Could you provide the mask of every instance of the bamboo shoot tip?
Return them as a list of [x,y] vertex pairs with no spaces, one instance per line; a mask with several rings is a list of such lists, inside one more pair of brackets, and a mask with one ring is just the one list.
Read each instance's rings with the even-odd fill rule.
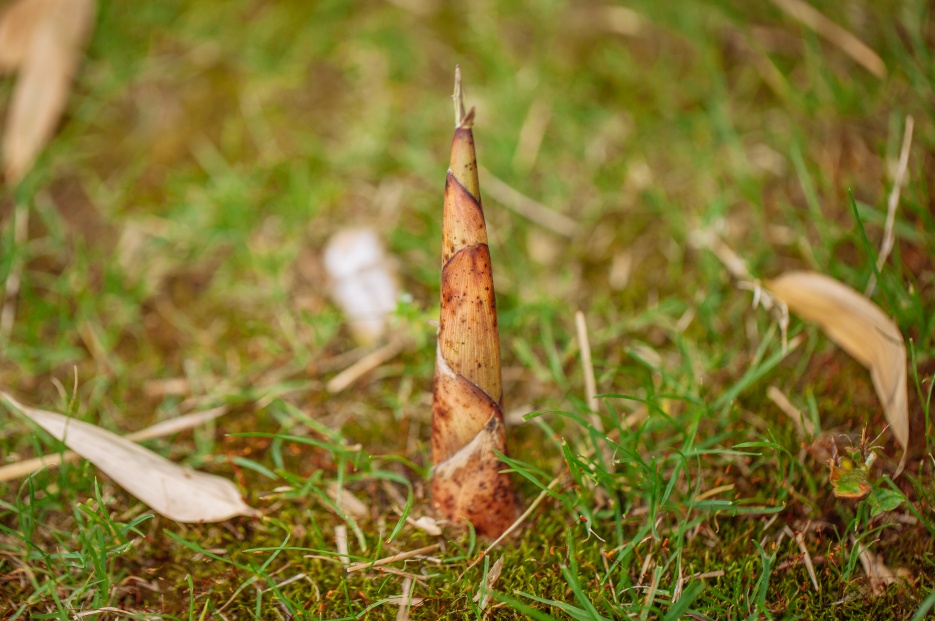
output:
[[465,119],[465,112],[463,100],[463,94],[461,76],[460,65],[456,65],[455,72],[455,77],[453,97],[455,112],[456,124],[456,128],[462,127]]

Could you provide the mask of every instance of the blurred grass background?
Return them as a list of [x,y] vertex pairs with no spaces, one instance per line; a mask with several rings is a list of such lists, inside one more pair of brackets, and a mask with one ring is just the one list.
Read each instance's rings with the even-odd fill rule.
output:
[[[338,565],[306,558],[307,550],[332,550],[335,516],[321,490],[333,479],[372,502],[355,555],[375,559],[398,518],[381,480],[409,480],[414,513],[424,514],[434,330],[426,321],[437,317],[442,195],[453,121],[450,97],[454,65],[462,66],[467,104],[478,109],[475,129],[501,318],[507,411],[557,410],[515,428],[512,454],[542,486],[566,466],[577,479],[543,504],[526,534],[505,546],[506,567],[498,589],[511,598],[492,618],[525,618],[524,605],[561,618],[679,615],[691,606],[698,618],[905,618],[933,599],[931,474],[926,429],[933,364],[935,257],[933,7],[927,2],[813,1],[812,6],[869,45],[887,65],[882,79],[773,4],[732,2],[602,4],[597,2],[317,2],[101,2],[91,43],[58,134],[23,184],[0,194],[0,278],[22,263],[23,283],[11,332],[0,336],[0,385],[27,401],[126,433],[180,413],[223,403],[233,408],[218,424],[151,445],[174,459],[237,478],[249,499],[276,522],[193,527],[154,518],[126,527],[147,510],[84,464],[0,485],[0,598],[11,602],[8,618],[61,618],[105,607],[174,619],[214,614],[228,618],[395,618],[396,606],[370,604],[399,593],[399,577],[359,574],[346,580]],[[864,504],[833,498],[821,460],[807,456],[791,425],[764,394],[775,383],[832,431],[875,436],[885,425],[867,373],[812,328],[793,321],[805,344],[783,360],[773,319],[733,284],[716,257],[689,244],[693,231],[714,230],[764,279],[793,268],[816,269],[863,291],[873,271],[906,115],[916,118],[909,173],[897,216],[897,243],[874,298],[898,323],[915,351],[910,392],[919,445],[902,487],[915,510],[871,519]],[[328,395],[323,383],[359,355],[327,293],[319,252],[334,230],[359,225],[375,226],[398,261],[407,301],[394,326],[414,343],[405,353],[341,395]],[[617,394],[603,405],[606,424],[620,432],[617,458],[633,464],[585,485],[589,439],[573,318],[579,308],[587,315],[600,393]],[[426,598],[412,618],[480,618],[470,598],[482,580],[481,568],[456,579],[477,550],[456,536],[415,596]],[[872,598],[848,534],[857,530],[910,576]],[[786,507],[778,514],[729,517],[696,502],[697,493],[726,483],[752,506]],[[577,223],[563,235],[519,215],[493,178]],[[0,438],[4,463],[54,449],[17,419],[6,418]],[[227,435],[233,432],[322,433],[311,419],[332,430],[330,451],[286,441]],[[823,589],[814,591],[783,525],[807,533]],[[722,571],[677,607],[686,575]],[[29,209],[28,244],[13,244],[15,204]],[[747,440],[767,443],[758,457],[719,453]],[[636,432],[620,425],[646,400],[652,415]],[[385,554],[426,544],[407,527]],[[285,481],[294,489],[283,499],[263,496]],[[574,604],[572,612],[515,593]],[[403,455],[414,467],[405,466],[376,455]],[[2,82],[0,107],[9,100],[10,80]],[[274,585],[300,573],[308,577],[281,588]],[[340,446],[363,445],[349,461]],[[524,478],[527,502],[539,490]],[[277,554],[243,550],[281,546]]]

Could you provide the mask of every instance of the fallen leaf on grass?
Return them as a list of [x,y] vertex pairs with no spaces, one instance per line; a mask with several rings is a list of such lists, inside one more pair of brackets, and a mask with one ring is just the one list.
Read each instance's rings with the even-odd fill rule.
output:
[[786,304],[791,311],[806,320],[817,323],[831,340],[869,369],[875,390],[883,406],[885,417],[895,438],[905,451],[909,437],[907,374],[907,356],[904,341],[898,327],[879,307],[856,291],[834,279],[816,272],[795,271],[786,273],[774,280],[766,282],[766,286],[775,297]]
[[[160,422],[139,431],[128,434],[123,438],[136,442],[163,437],[172,434],[200,425],[225,414],[229,410],[225,405],[208,410],[187,414],[179,417]],[[26,476],[33,473],[42,468],[55,468],[63,462],[75,462],[80,456],[72,451],[65,451],[52,454],[39,456],[0,467],[0,482],[6,481]]]
[[2,144],[5,177],[9,183],[17,183],[32,165],[39,153],[50,138],[64,109],[84,44],[92,28],[95,5],[95,0],[19,0],[7,7],[0,18],[0,70],[19,69],[19,74],[8,112]]
[[243,502],[236,486],[226,479],[180,466],[135,443],[96,426],[51,412],[22,405],[7,393],[0,391],[0,395],[13,409],[22,413],[77,453],[90,461],[126,490],[161,515],[179,522],[219,522],[239,515],[256,516],[258,512]]

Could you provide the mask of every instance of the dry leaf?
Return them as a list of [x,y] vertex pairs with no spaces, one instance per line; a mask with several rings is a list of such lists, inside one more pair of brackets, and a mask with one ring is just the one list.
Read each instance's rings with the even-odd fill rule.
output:
[[[220,406],[209,410],[187,414],[179,417],[160,422],[141,430],[125,435],[125,439],[139,442],[145,440],[163,437],[172,434],[197,426],[223,415],[228,411],[227,406]],[[41,468],[55,468],[63,462],[75,462],[80,456],[72,451],[65,451],[53,454],[40,456],[6,465],[0,467],[0,482],[6,481],[26,476],[35,472]]]
[[348,553],[347,536],[347,527],[343,523],[335,526],[334,532],[335,534],[335,544],[338,558],[343,565],[347,566],[350,562],[350,558]]
[[768,398],[795,424],[800,436],[807,438],[812,438],[815,434],[814,425],[811,419],[804,413],[798,409],[780,389],[775,386],[769,386],[766,393]]
[[38,26],[45,14],[49,12],[55,0],[19,0],[6,6],[0,16],[0,73],[10,72],[19,68],[23,63],[31,44]]
[[327,495],[335,502],[338,507],[348,515],[355,519],[366,519],[370,514],[368,507],[348,490],[338,485],[337,482],[330,482],[327,487]]
[[396,621],[409,621],[410,617],[409,613],[411,604],[411,594],[413,585],[413,581],[411,577],[405,577],[402,583],[401,594],[398,604],[398,610],[396,618]]
[[[19,74],[7,117],[2,145],[5,177],[11,183],[17,183],[29,169],[44,146],[49,140],[64,109],[83,46],[92,28],[95,5],[94,0],[22,0],[4,12],[0,43],[11,43],[0,64],[8,67],[18,65]],[[18,31],[15,35],[7,29]]]
[[908,580],[911,576],[910,572],[904,568],[898,568],[894,571],[883,562],[882,557],[875,554],[852,537],[851,541],[857,546],[860,560],[868,579],[870,595],[875,596],[882,595],[888,585],[895,583],[900,579]]
[[503,557],[500,557],[490,568],[487,574],[485,582],[478,590],[473,599],[474,602],[479,603],[479,607],[481,611],[485,610],[489,602],[491,592],[494,588],[501,574],[503,567]]
[[239,515],[256,516],[258,512],[244,503],[236,486],[226,479],[180,466],[135,443],[96,426],[51,412],[24,406],[8,394],[0,391],[0,395],[16,410],[21,412],[77,453],[90,461],[126,490],[157,512],[170,519],[180,522],[217,522]]
[[907,447],[909,436],[907,376],[907,354],[903,338],[896,324],[875,304],[851,288],[827,276],[814,272],[797,271],[786,273],[765,284],[775,297],[785,303],[791,311],[806,320],[817,323],[830,339],[870,370],[872,381],[884,409],[886,419],[894,436],[903,448]]
[[381,338],[387,329],[387,317],[395,308],[399,293],[393,268],[394,262],[387,257],[377,234],[372,229],[345,229],[335,234],[329,241],[324,253],[324,262],[331,280],[331,295],[346,316],[355,339],[362,344],[369,344]]

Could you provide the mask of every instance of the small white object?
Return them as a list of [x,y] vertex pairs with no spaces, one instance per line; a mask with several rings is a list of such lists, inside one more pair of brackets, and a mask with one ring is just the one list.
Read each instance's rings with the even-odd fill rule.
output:
[[414,520],[409,517],[406,522],[432,536],[441,536],[442,531],[435,519],[429,516],[423,516]]
[[348,551],[347,538],[347,527],[343,524],[339,524],[334,528],[336,548],[338,554],[338,558],[343,565],[347,566],[350,562]]
[[380,340],[387,328],[387,317],[395,308],[399,294],[392,263],[385,253],[378,235],[371,229],[343,229],[331,237],[324,251],[324,263],[331,280],[331,294],[335,302],[344,313],[356,340],[365,345]]

